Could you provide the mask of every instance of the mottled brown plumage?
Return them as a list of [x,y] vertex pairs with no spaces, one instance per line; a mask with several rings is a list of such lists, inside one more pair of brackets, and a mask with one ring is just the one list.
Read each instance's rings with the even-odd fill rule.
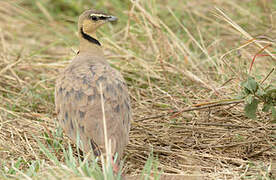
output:
[[117,151],[119,160],[128,141],[131,117],[131,112],[130,101],[126,84],[123,78],[119,72],[108,64],[104,55],[100,44],[96,39],[96,29],[106,22],[116,20],[115,16],[111,16],[91,10],[87,10],[79,18],[78,28],[79,30],[80,46],[78,54],[59,76],[56,82],[55,97],[56,111],[58,115],[59,124],[63,127],[65,133],[76,143],[78,129],[84,152],[92,150],[97,157],[101,152],[105,152],[104,143],[104,137],[103,118],[101,104],[100,83],[102,86],[108,139],[111,139],[112,145],[112,150],[113,156]]

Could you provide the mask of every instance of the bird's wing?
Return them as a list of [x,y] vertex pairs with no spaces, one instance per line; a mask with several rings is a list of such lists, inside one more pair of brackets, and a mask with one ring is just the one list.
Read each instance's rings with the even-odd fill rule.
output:
[[80,65],[73,64],[67,68],[66,68],[64,72],[57,80],[55,92],[56,104],[56,109],[59,121],[65,132],[72,140],[76,142],[76,135],[78,130],[83,146],[84,151],[89,151],[92,147],[95,155],[99,155],[100,153],[99,149],[103,151],[104,143],[103,118],[100,89],[100,83],[102,86],[103,96],[108,139],[112,139],[113,146],[112,152],[118,152],[119,157],[121,156],[124,148],[128,141],[128,137],[130,126],[131,114],[131,110],[129,97],[127,87],[120,73],[113,69],[109,65],[97,63],[99,64],[78,64]]

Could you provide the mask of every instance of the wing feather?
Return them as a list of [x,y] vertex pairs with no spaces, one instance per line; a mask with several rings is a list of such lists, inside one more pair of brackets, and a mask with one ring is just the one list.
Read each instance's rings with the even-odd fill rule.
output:
[[56,108],[60,125],[63,127],[65,133],[76,143],[76,134],[78,129],[83,146],[83,151],[89,151],[92,147],[95,155],[99,155],[98,149],[104,150],[104,140],[103,121],[99,85],[102,84],[103,90],[104,103],[108,134],[108,138],[112,140],[113,144],[112,152],[118,152],[119,157],[121,157],[124,149],[128,142],[128,137],[130,126],[131,114],[130,101],[127,88],[123,78],[119,72],[105,63],[100,63],[88,64],[84,63],[77,65],[73,63],[72,65],[65,69],[64,73],[57,79],[55,92]]

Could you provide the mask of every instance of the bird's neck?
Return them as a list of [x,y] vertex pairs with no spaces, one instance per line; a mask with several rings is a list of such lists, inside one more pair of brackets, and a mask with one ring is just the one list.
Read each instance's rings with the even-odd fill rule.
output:
[[103,51],[100,43],[97,39],[96,34],[95,32],[91,33],[85,33],[81,28],[79,32],[80,41],[79,52],[82,53],[86,53],[96,55],[103,55]]

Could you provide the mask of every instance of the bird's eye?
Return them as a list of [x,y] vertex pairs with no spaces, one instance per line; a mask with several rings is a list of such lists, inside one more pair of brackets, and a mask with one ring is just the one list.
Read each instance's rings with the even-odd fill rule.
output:
[[96,16],[91,16],[91,18],[93,21],[97,21],[98,19],[98,17]]

